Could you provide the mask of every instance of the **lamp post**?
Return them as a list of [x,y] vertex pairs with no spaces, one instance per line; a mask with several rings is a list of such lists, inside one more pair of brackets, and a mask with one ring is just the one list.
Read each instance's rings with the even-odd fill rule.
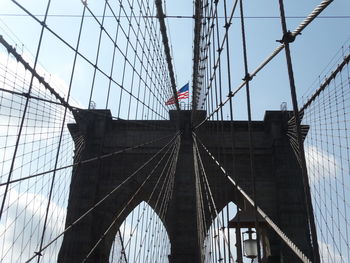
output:
[[[243,263],[243,256],[252,259],[256,258],[258,255],[258,245],[256,237],[256,231],[259,231],[261,246],[263,250],[262,257],[262,262],[267,262],[267,259],[270,254],[270,248],[268,239],[266,233],[266,221],[258,214],[258,224],[259,228],[255,230],[255,211],[253,207],[246,207],[245,210],[239,210],[233,219],[229,221],[228,228],[235,228],[236,232],[236,239],[237,261],[239,263]],[[241,233],[241,228],[248,229],[245,233]],[[241,248],[243,243],[243,249]],[[243,236],[243,241],[241,240]]]
[[[257,241],[256,237],[254,240],[253,236],[254,232],[255,234],[257,233],[250,228],[245,232],[243,234],[243,246],[244,256],[248,258],[253,259],[257,257],[258,255],[258,248]],[[248,237],[246,240],[244,237],[245,234],[249,236]]]

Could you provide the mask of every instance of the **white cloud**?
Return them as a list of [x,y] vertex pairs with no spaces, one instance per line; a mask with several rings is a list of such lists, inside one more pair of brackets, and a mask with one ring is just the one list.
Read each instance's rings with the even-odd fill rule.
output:
[[[37,193],[21,193],[14,189],[11,189],[8,195],[8,203],[10,205],[4,214],[5,219],[0,225],[0,241],[3,248],[0,262],[23,262],[35,254],[33,253],[38,250],[40,242],[41,235],[43,228],[46,209],[48,201],[47,197]],[[46,231],[44,244],[51,238],[56,236],[63,230],[66,213],[64,208],[63,208],[51,201],[50,206],[50,220],[48,220]],[[55,249],[48,249],[43,252],[43,262],[49,263],[51,259],[57,255],[59,246],[51,246]],[[62,242],[60,239],[58,243]]]
[[[0,87],[7,90],[14,91],[27,92],[31,79],[31,75],[29,71],[27,71],[23,65],[6,52],[0,52]],[[37,73],[62,97],[66,99],[68,95],[69,87],[67,83],[57,74],[52,72],[48,72],[45,68],[38,63],[36,67]],[[38,80],[34,77],[33,86],[33,94],[49,94],[49,91],[45,90],[44,86],[40,84]],[[26,62],[33,68],[34,62],[31,54],[25,51],[21,55]],[[82,108],[81,104],[75,100],[71,98],[69,103],[73,106]],[[55,99],[52,95],[52,100],[55,101]],[[82,74],[81,69],[78,74]]]
[[[27,181],[9,191],[7,196],[5,209],[0,223],[0,262],[23,262],[32,256],[38,250],[42,233],[48,200],[48,190],[51,177],[45,176],[32,181]],[[11,179],[27,176],[36,172],[52,169],[57,149],[64,108],[60,106],[31,99],[27,112],[13,174]],[[13,95],[9,92],[0,92],[0,162],[1,182],[7,179],[14,147],[17,137],[19,124],[22,117],[24,104],[26,99],[24,96]],[[5,52],[0,52],[0,88],[10,91],[27,92],[30,81],[31,75],[23,66]],[[64,171],[55,187],[61,188],[59,195],[60,201],[51,201],[48,222],[44,241],[44,245],[63,230],[65,221],[65,203],[68,197],[69,178],[71,170]],[[63,97],[67,97],[68,85],[55,74],[51,75],[39,65],[36,71]],[[41,263],[50,263],[59,251],[61,239],[44,251]],[[34,80],[32,95],[54,99],[45,88]],[[62,155],[59,161],[61,165],[66,165],[73,160]],[[65,141],[61,149],[73,149],[73,143],[71,139],[69,142]],[[24,53],[23,56],[30,64],[34,64],[30,54]],[[2,201],[4,187],[0,187],[0,196]],[[72,116],[68,115],[68,121],[72,121]],[[73,150],[70,154],[73,156]]]
[[320,242],[319,245],[320,254],[322,263],[332,263],[347,262],[339,253],[335,251],[333,247],[329,244],[322,242]]
[[330,179],[336,177],[339,173],[340,166],[339,162],[335,156],[313,145],[306,145],[305,150],[305,155],[307,164],[309,179],[311,184],[316,182],[322,179]]
[[[59,137],[63,119],[64,107],[57,105],[33,99],[32,98],[29,102],[22,132],[20,144],[23,145],[21,154],[22,158],[16,159],[16,164],[21,165],[23,159],[29,156],[34,155],[42,156],[46,151],[46,156],[50,154],[47,149],[43,150],[43,145],[52,146],[58,144]],[[13,146],[15,145],[19,128],[23,113],[26,97],[12,94],[9,92],[2,91],[0,99],[0,169],[3,175],[8,173],[9,163],[11,160],[13,152]],[[24,67],[11,56],[4,52],[0,52],[0,88],[10,91],[20,92],[20,93],[28,91],[31,75]],[[51,75],[38,64],[37,70],[41,76],[44,76],[46,81],[49,82],[62,97],[67,97],[68,87],[64,81],[55,75]],[[35,80],[33,86],[32,95],[54,100],[53,96],[41,85]],[[33,61],[28,53],[23,53],[24,59],[32,65]],[[74,121],[72,116],[69,111],[66,123]],[[29,175],[30,170],[25,173],[22,172],[23,177]],[[67,128],[64,132],[68,133]],[[51,151],[54,151],[55,146]]]

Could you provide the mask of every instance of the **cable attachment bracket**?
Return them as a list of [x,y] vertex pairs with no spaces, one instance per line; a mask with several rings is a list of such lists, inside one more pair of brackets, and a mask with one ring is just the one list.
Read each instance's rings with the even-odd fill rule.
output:
[[231,22],[226,22],[224,26],[223,26],[227,31],[228,29],[232,24]]
[[248,72],[242,80],[245,81],[247,81],[248,82],[252,80],[253,78]]
[[290,31],[288,30],[283,36],[281,40],[276,40],[276,42],[278,42],[282,44],[285,44],[294,42],[295,39],[297,35],[301,34],[302,33],[294,34]]
[[39,251],[33,253],[35,254],[35,255],[39,257],[42,257],[44,255]]

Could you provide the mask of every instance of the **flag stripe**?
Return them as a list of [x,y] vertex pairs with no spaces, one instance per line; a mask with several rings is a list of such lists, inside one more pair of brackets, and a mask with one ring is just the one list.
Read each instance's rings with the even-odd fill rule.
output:
[[[189,83],[185,84],[179,91],[178,89],[177,96],[178,100],[183,99],[189,98]],[[165,104],[166,105],[170,105],[175,104],[176,100],[175,100],[174,96],[170,98]]]

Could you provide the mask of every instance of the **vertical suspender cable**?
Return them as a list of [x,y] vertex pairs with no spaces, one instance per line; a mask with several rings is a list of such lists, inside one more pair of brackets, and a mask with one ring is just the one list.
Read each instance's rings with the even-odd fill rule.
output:
[[254,158],[254,150],[252,134],[252,127],[251,108],[250,93],[250,89],[249,84],[250,76],[248,72],[248,64],[247,53],[245,33],[244,17],[243,6],[243,2],[244,1],[240,0],[240,8],[241,24],[242,42],[243,46],[244,64],[245,71],[246,89],[247,104],[248,122],[249,149],[250,161],[250,168],[252,187],[252,196],[254,201],[255,221],[256,234],[257,238],[258,262],[261,263],[260,237],[259,231],[258,216],[257,208],[258,206],[257,202],[256,189],[255,167]]
[[[7,182],[5,189],[1,206],[0,211],[0,221],[1,219],[5,204],[9,188],[9,183],[11,179],[14,168],[15,161],[20,142],[21,137],[25,119],[27,112],[29,104],[29,100],[30,98],[29,95],[26,99],[26,101],[23,112],[21,122],[16,140],[16,143],[13,155],[11,162],[10,170],[8,175]],[[37,49],[36,55],[33,68],[35,72],[35,70],[37,65],[43,37],[44,33],[44,31],[51,1],[49,0],[47,5],[45,14],[44,19],[42,22],[42,24],[40,36],[38,44]],[[30,95],[33,85],[34,78],[34,74],[32,74],[28,90],[28,94]]]
[[288,71],[290,86],[293,109],[295,121],[297,140],[299,151],[299,155],[302,173],[302,178],[303,182],[305,199],[306,203],[306,210],[308,219],[308,223],[311,235],[312,251],[312,257],[314,263],[319,263],[320,259],[319,250],[317,240],[317,235],[313,212],[312,202],[311,198],[310,187],[309,185],[307,171],[305,155],[303,141],[301,130],[301,120],[299,114],[294,77],[293,69],[290,51],[289,44],[294,40],[290,38],[291,34],[287,29],[284,9],[283,0],[279,0],[280,10],[281,23],[283,32],[283,38],[282,40],[285,46],[285,52]]
[[[56,154],[54,170],[52,178],[48,200],[44,222],[40,244],[39,251],[41,251],[43,246],[44,239],[47,226],[48,216],[52,197],[56,174],[56,170],[58,165],[59,152],[60,152],[63,134],[64,131],[67,112],[67,108],[65,108],[64,114],[63,116],[61,129],[57,152]],[[71,91],[75,69],[77,59],[78,55],[76,51],[75,54],[71,76],[68,92],[67,98],[67,102],[69,102],[70,95]],[[85,16],[86,4],[83,3],[84,7],[83,8],[83,14],[81,20],[78,38],[77,41],[76,49],[77,51],[79,46],[83,24],[83,23]],[[38,262],[39,263],[41,254],[40,252],[37,253],[38,257],[37,263]]]

